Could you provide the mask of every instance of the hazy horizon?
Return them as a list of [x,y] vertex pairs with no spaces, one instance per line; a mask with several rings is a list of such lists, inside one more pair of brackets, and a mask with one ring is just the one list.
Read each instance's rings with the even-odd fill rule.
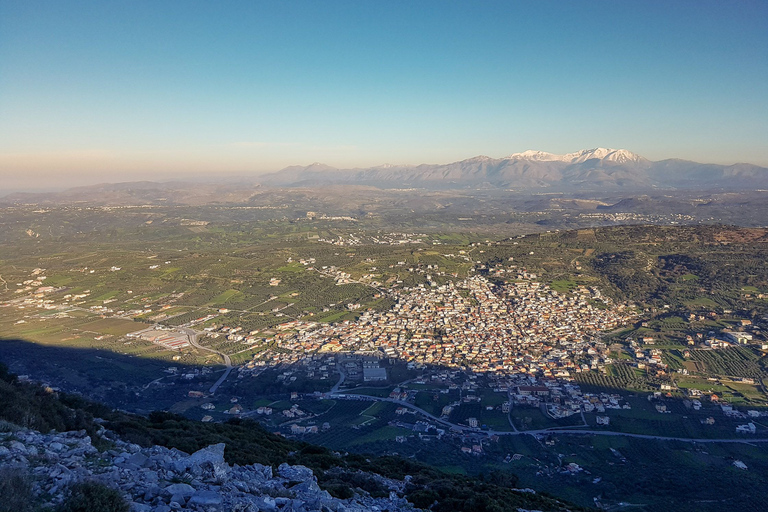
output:
[[445,1],[371,3],[343,2],[185,2],[183,10],[169,2],[104,3],[92,1],[0,2],[0,191],[55,189],[102,182],[180,179],[190,175],[251,176],[317,161],[339,168],[368,167],[384,164],[450,163],[482,154],[497,158],[530,149],[561,153],[596,147],[626,148],[653,161],[674,158],[719,164],[750,163],[768,167],[768,95],[764,94],[768,73],[768,3],[757,1],[730,3],[708,1],[660,2],[556,1],[523,3],[491,2],[479,4]]
[[[178,182],[205,183],[257,183],[260,176],[279,172],[288,167],[306,167],[316,164],[321,164],[342,170],[348,170],[372,168],[385,165],[392,165],[391,162],[382,162],[373,166],[359,167],[334,166],[327,163],[315,161],[297,163],[278,169],[256,172],[221,171],[217,172],[203,171],[193,172],[175,171],[134,171],[128,174],[86,174],[75,176],[68,174],[48,174],[46,181],[39,181],[35,184],[25,185],[25,178],[21,175],[17,182],[12,175],[0,185],[0,197],[15,193],[37,193],[58,192],[72,188],[105,184],[111,184],[137,182],[152,182],[161,183]],[[514,151],[502,156],[480,155],[470,155],[456,161],[466,160],[481,156],[486,156],[496,159],[502,159],[514,153],[520,153],[524,151]],[[449,164],[454,162],[413,162],[399,165],[407,166],[428,165],[440,165]],[[747,164],[752,164],[752,162],[733,162],[724,165]],[[714,162],[697,162],[703,164],[710,164]],[[609,148],[613,149],[627,149],[625,148]]]

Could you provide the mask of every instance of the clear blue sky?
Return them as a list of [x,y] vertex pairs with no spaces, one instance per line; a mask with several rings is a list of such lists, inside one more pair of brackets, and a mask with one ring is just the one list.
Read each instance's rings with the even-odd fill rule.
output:
[[247,174],[318,161],[339,167],[402,163],[449,162],[481,154],[498,157],[530,148],[560,153],[599,146],[629,149],[653,160],[675,157],[718,163],[750,162],[768,166],[768,1],[710,1],[532,1],[223,1],[165,0],[137,1],[0,0],[0,177],[6,188],[100,181],[121,181],[201,172]]

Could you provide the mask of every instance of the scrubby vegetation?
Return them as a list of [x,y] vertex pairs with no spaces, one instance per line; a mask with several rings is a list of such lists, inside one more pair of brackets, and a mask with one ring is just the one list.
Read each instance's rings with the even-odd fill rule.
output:
[[15,375],[9,373],[5,365],[0,364],[0,419],[9,423],[45,432],[50,430],[67,431],[85,429],[96,442],[95,433],[98,427],[93,421],[94,414],[101,415],[108,413],[110,408],[89,402],[79,396],[55,393],[52,389],[32,383],[24,383],[17,380]]
[[128,512],[129,507],[125,500],[118,491],[107,486],[96,482],[81,482],[73,484],[69,487],[64,501],[56,510],[56,512]]
[[[234,420],[221,424],[207,424],[190,421],[183,417],[163,412],[154,412],[147,418],[122,415],[115,416],[108,426],[126,439],[144,445],[157,444],[191,452],[215,443],[226,442],[225,458],[229,463],[249,464],[254,462],[276,466],[283,462],[308,466],[314,470],[322,487],[338,497],[349,497],[355,488],[379,496],[386,491],[370,474],[375,474],[400,480],[411,477],[406,496],[419,506],[428,507],[434,503],[433,511],[491,511],[514,510],[534,505],[538,508],[558,510],[560,506],[552,498],[513,491],[517,479],[512,473],[498,472],[485,479],[443,473],[422,463],[391,456],[373,457],[357,454],[339,454],[319,446],[288,440],[265,431],[257,422]],[[579,509],[570,505],[569,510]]]
[[0,468],[0,512],[27,512],[32,510],[32,483],[30,478],[19,468]]

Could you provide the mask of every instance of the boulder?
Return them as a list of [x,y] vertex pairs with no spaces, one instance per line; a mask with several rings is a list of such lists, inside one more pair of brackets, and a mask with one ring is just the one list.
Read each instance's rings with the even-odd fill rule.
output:
[[190,466],[195,464],[199,465],[208,462],[213,464],[224,463],[224,457],[225,443],[219,443],[199,450],[188,457],[185,462]]
[[189,500],[187,504],[189,506],[195,505],[198,506],[217,506],[221,505],[222,501],[222,497],[217,493],[213,491],[207,491],[203,490],[195,492]]
[[140,470],[140,474],[143,481],[152,484],[156,484],[159,480],[157,473],[145,468]]
[[143,467],[148,461],[148,457],[142,453],[138,452],[130,456],[127,460],[128,463],[133,464],[139,467]]
[[161,494],[162,490],[159,486],[155,485],[151,485],[144,490],[143,500],[148,502],[153,500],[153,499]]
[[10,449],[13,451],[21,453],[27,453],[27,451],[26,447],[23,443],[14,440],[10,442]]
[[191,455],[176,461],[172,465],[174,470],[178,473],[188,472],[194,477],[210,481],[222,481],[226,480],[230,469],[229,465],[224,461],[224,455],[225,443],[220,443],[199,450]]
[[266,466],[259,464],[253,464],[253,468],[261,473],[262,477],[268,480],[272,479],[273,477],[273,471],[271,466]]
[[259,498],[257,504],[260,511],[273,512],[277,509],[277,505],[274,498],[269,496],[263,496]]
[[48,444],[48,448],[53,451],[57,452],[61,452],[65,449],[65,445],[59,442],[53,442]]
[[286,497],[275,497],[274,500],[277,507],[284,507],[290,504],[291,503],[291,499]]
[[175,496],[177,495],[182,497],[187,498],[191,497],[195,492],[195,488],[188,484],[182,483],[175,483],[165,487],[164,492],[168,495]]
[[291,486],[291,491],[298,493],[307,493],[312,494],[321,492],[321,490],[317,483],[312,479],[310,480],[306,480],[292,487]]
[[290,481],[295,481],[302,482],[314,479],[314,475],[311,469],[301,465],[291,466],[286,463],[282,463],[278,468],[278,474],[282,477]]

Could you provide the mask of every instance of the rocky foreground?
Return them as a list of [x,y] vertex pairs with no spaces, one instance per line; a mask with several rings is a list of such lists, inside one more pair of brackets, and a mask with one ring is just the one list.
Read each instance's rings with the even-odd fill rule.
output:
[[398,481],[376,476],[391,491],[388,498],[376,498],[358,493],[351,499],[337,499],[319,487],[313,471],[305,466],[281,464],[274,474],[272,467],[256,464],[246,466],[230,465],[224,461],[224,443],[209,446],[190,455],[179,450],[156,446],[145,448],[117,439],[110,439],[114,448],[101,452],[94,447],[85,431],[43,434],[33,430],[23,429],[15,432],[0,433],[0,467],[17,467],[28,473],[33,481],[34,495],[45,505],[55,505],[62,501],[67,485],[83,481],[96,481],[118,490],[123,494],[134,512],[169,512],[173,510],[191,510],[201,512],[237,511],[242,512],[275,511],[294,511],[298,512],[385,511],[393,512],[418,510],[401,497],[407,481]]

